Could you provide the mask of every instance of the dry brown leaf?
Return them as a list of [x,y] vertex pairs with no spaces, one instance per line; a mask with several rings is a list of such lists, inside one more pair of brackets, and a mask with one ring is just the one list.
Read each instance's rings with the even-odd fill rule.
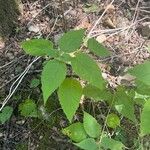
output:
[[91,24],[88,22],[83,22],[77,26],[76,29],[87,29],[91,28]]
[[108,13],[113,13],[115,10],[115,6],[111,4],[109,4],[106,8]]
[[108,18],[104,20],[104,25],[109,27],[110,28],[114,28],[112,29],[116,28],[116,27],[113,22],[110,18]]
[[91,28],[92,24],[91,26],[91,23],[89,23],[89,20],[86,14],[83,15],[83,16],[79,18],[79,22],[77,26],[76,25],[75,29],[87,29]]

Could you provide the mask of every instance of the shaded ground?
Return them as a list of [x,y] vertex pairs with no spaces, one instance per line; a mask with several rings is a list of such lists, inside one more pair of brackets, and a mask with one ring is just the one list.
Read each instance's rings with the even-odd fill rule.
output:
[[[4,99],[8,95],[10,86],[24,70],[33,60],[33,58],[24,54],[24,53],[20,47],[20,42],[29,38],[41,38],[39,37],[47,38],[57,43],[57,41],[63,32],[72,28],[85,28],[89,31],[97,19],[103,14],[102,20],[94,30],[91,36],[95,37],[105,45],[114,54],[109,58],[103,59],[97,58],[97,62],[101,63],[101,67],[107,79],[113,88],[121,82],[119,77],[122,75],[125,69],[134,65],[141,63],[145,60],[149,59],[150,55],[147,50],[147,46],[150,45],[149,35],[145,33],[150,33],[148,26],[150,22],[149,14],[150,10],[149,9],[150,5],[148,1],[143,1],[139,3],[135,0],[128,1],[124,2],[120,0],[113,3],[103,16],[104,11],[110,2],[111,1],[102,1],[98,2],[90,0],[86,1],[82,0],[75,4],[69,0],[63,4],[63,10],[60,6],[60,3],[54,0],[46,1],[47,0],[29,1],[23,0],[23,14],[18,18],[19,24],[17,28],[15,28],[6,42],[1,44],[0,55],[0,103],[2,104]],[[59,104],[57,104],[57,98],[55,99],[56,106],[50,107],[49,114],[50,118],[47,120],[43,114],[44,121],[26,118],[21,117],[18,112],[18,104],[31,95],[31,98],[35,99],[42,104],[42,96],[40,96],[40,88],[34,89],[29,88],[31,79],[40,77],[42,60],[42,58],[35,63],[33,65],[28,73],[24,78],[13,97],[7,103],[15,108],[14,113],[10,121],[5,124],[0,126],[0,146],[2,150],[17,149],[36,149],[42,150],[44,149],[51,150],[55,149],[60,150],[75,150],[75,148],[61,133],[60,129],[68,123],[62,115],[62,110],[59,110]],[[133,145],[133,140],[136,136],[135,129],[126,131],[126,137],[130,136],[127,142],[129,147],[133,147],[130,149],[136,149]],[[104,104],[95,106],[99,106],[106,114],[107,108]],[[98,8],[91,10],[89,8],[93,1]],[[93,107],[88,104],[90,110]],[[63,19],[62,15],[63,13],[65,17]],[[110,65],[112,69],[108,69]]]

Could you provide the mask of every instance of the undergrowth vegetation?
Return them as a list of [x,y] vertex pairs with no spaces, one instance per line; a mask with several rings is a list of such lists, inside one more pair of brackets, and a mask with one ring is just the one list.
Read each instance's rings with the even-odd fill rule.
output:
[[[85,30],[73,30],[64,34],[60,39],[57,45],[48,40],[42,39],[32,39],[21,43],[22,47],[27,54],[34,56],[41,56],[46,59],[43,64],[43,68],[41,76],[41,81],[35,78],[32,82],[31,87],[35,88],[41,84],[44,105],[45,107],[53,93],[57,93],[60,105],[68,121],[68,126],[60,131],[65,135],[69,137],[73,144],[82,149],[87,150],[98,150],[102,149],[121,150],[127,148],[125,140],[122,132],[124,120],[127,120],[137,127],[137,138],[133,147],[140,150],[144,148],[143,138],[150,134],[150,116],[149,118],[150,110],[150,62],[147,61],[128,70],[125,74],[129,74],[135,77],[135,80],[131,87],[121,85],[114,89],[110,87],[108,81],[103,78],[101,70],[93,56],[94,55],[101,58],[111,56],[111,52],[93,38],[87,39],[85,35]],[[22,116],[40,118],[41,114],[37,105],[33,100],[29,98],[19,105],[19,110]],[[107,112],[106,116],[100,116],[100,120],[94,112],[88,110],[85,101],[88,99],[94,103],[103,102],[107,103]],[[5,106],[0,116],[0,120],[2,124],[9,119],[13,111],[11,107]]]

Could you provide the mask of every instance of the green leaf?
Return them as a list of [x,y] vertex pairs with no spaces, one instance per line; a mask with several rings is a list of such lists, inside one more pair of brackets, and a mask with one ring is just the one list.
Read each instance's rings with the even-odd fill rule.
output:
[[57,55],[57,51],[53,49],[53,43],[51,41],[43,39],[33,39],[31,40],[25,41],[21,43],[21,45],[25,52],[30,55],[35,56],[43,56],[48,55],[52,57],[58,56]]
[[141,115],[141,120],[140,127],[141,135],[143,136],[149,134],[150,134],[150,100],[147,100],[145,104],[144,103],[144,107]]
[[98,66],[95,61],[86,54],[82,53],[78,53],[76,56],[76,57],[73,58],[71,64],[72,62],[72,67],[76,74],[80,76],[83,79],[89,82],[93,85],[101,89],[104,87],[104,79],[102,77],[100,68]]
[[134,100],[130,98],[132,97],[128,96],[123,88],[119,88],[115,94],[114,101],[115,99],[115,107],[117,111],[125,117],[126,117],[132,121],[135,122],[136,118],[135,120],[134,107]]
[[79,143],[74,143],[75,145],[84,150],[98,150],[98,146],[94,139],[92,138],[88,138],[84,140]]
[[70,53],[76,51],[79,47],[80,49],[81,43],[82,45],[85,30],[81,29],[82,30],[73,30],[68,32],[63,35],[59,41],[59,45],[58,43],[60,50],[61,50],[67,53]]
[[80,100],[82,95],[82,88],[80,84],[81,83],[77,81],[77,80],[69,78],[66,78],[59,88],[58,93],[59,100],[63,110],[67,117],[70,122],[71,122],[72,119],[79,105]]
[[98,124],[95,118],[89,114],[85,112],[84,111],[84,116],[83,120],[84,128],[86,132],[90,137],[94,138],[98,138],[99,137],[101,132],[101,128],[100,124]]
[[70,126],[65,128],[65,129],[62,130],[63,134],[67,135],[70,139],[76,142],[80,142],[85,139],[86,139],[87,135],[85,131],[82,123],[78,122],[76,123],[75,123],[71,125]]
[[107,137],[103,137],[101,141],[100,146],[104,148],[104,149],[117,150],[122,150],[125,146],[120,142],[113,139]]
[[22,116],[29,117],[38,117],[38,112],[37,107],[33,100],[29,99],[26,99],[28,100],[24,100],[26,101],[22,103],[19,105],[19,111],[20,111]]
[[107,118],[107,122],[106,122],[108,127],[113,128],[115,128],[120,125],[120,121],[119,117],[115,114],[112,113],[108,115]]
[[150,89],[150,85],[148,85],[138,80],[136,80],[136,92],[142,95],[150,95],[150,91],[149,93]]
[[146,95],[138,94],[140,93],[135,93],[135,95],[134,100],[136,104],[142,106],[143,107],[146,101],[146,100],[150,98],[150,96]]
[[66,76],[66,73],[67,69],[65,64],[56,60],[50,60],[44,67],[42,73],[41,80],[42,84],[42,88],[44,100],[45,105],[46,104],[47,100],[52,93],[59,87],[64,80]]
[[13,108],[9,106],[7,106],[3,108],[1,113],[0,114],[0,121],[3,125],[7,120],[9,120],[12,114],[13,110]]
[[107,100],[110,101],[112,97],[112,96],[111,92],[106,89],[100,90],[100,89],[96,87],[91,85],[92,84],[89,84],[85,86],[83,90],[83,93],[86,97],[91,98],[97,101]]
[[138,65],[131,69],[129,71],[130,74],[136,77],[136,79],[142,82],[147,85],[150,85],[150,61],[146,61],[145,63]]
[[92,38],[88,40],[88,46],[89,50],[98,56],[103,57],[105,57],[110,56],[110,52],[101,44],[93,38]]
[[40,82],[40,80],[35,78],[36,79],[32,79],[30,84],[30,88],[35,88],[39,86]]

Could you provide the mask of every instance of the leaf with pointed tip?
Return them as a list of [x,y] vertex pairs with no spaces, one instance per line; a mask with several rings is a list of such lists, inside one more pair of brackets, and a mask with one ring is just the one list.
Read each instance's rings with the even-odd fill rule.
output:
[[62,130],[62,133],[66,135],[72,140],[76,142],[80,142],[85,139],[86,139],[87,135],[84,129],[83,124],[84,123],[76,122],[78,123],[71,124],[71,125],[67,127]]
[[130,74],[136,77],[137,80],[143,82],[145,84],[150,86],[150,61],[146,61],[145,63],[138,65],[131,69],[129,71]]
[[103,137],[101,141],[100,146],[104,148],[105,149],[118,150],[122,150],[125,146],[119,141],[117,141],[113,139],[107,137]]
[[63,35],[59,41],[58,45],[59,45],[60,50],[66,52],[66,53],[70,53],[76,51],[79,47],[80,49],[81,43],[82,45],[85,30],[81,29],[82,30],[73,30],[68,32]]
[[71,122],[72,119],[79,105],[82,94],[82,88],[79,81],[76,80],[71,78],[66,78],[59,88],[58,93],[59,100],[63,110],[67,117],[70,122]]
[[66,66],[67,65],[63,63],[56,60],[52,60],[48,61],[46,65],[45,65],[43,69],[41,78],[42,86],[42,90],[44,99],[44,103],[46,103],[46,102],[49,97],[61,84],[64,80],[66,76],[66,70],[67,72]]
[[89,50],[98,56],[103,57],[105,57],[110,56],[110,52],[101,44],[93,38],[92,38],[88,40],[88,46]]
[[100,124],[98,124],[95,118],[89,114],[85,112],[84,111],[84,116],[83,120],[84,128],[86,132],[90,137],[94,138],[98,138],[99,137],[101,132],[101,128]]
[[149,134],[150,134],[150,100],[147,100],[145,104],[144,103],[144,107],[141,115],[141,120],[140,127],[141,135],[143,136]]
[[134,108],[134,101],[135,100],[131,99],[131,97],[127,95],[126,91],[122,88],[118,88],[118,89],[115,94],[114,101],[115,99],[115,104],[114,104],[117,111],[125,117],[129,119],[134,122],[135,122],[136,118],[135,119]]
[[83,79],[89,82],[93,85],[101,89],[104,87],[104,83],[105,83],[103,78],[101,72],[100,68],[98,66],[95,61],[86,54],[82,53],[78,53],[76,56],[76,57],[73,58],[71,62],[73,70],[74,70],[77,75]]
[[150,91],[149,93],[150,89],[150,85],[148,85],[138,80],[136,80],[136,89],[135,89],[137,93],[138,93],[142,95],[150,95]]
[[79,143],[74,143],[75,145],[84,150],[98,150],[98,146],[94,139],[92,138],[88,138],[84,140]]
[[34,56],[43,56],[47,55],[53,57],[57,56],[57,51],[53,49],[53,43],[51,41],[43,39],[34,39],[26,41],[25,41],[21,43],[21,45],[24,51],[28,54]]

